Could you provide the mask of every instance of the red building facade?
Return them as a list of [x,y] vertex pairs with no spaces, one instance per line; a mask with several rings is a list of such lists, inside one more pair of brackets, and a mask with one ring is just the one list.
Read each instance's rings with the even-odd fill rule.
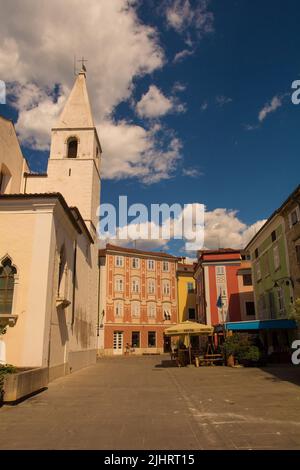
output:
[[198,263],[195,270],[196,288],[196,298],[199,322],[214,325],[222,324],[229,321],[232,322],[244,320],[251,320],[255,319],[254,306],[253,291],[251,275],[251,265],[247,258],[246,254],[239,250],[227,249],[221,249],[217,250],[203,250],[198,253]]

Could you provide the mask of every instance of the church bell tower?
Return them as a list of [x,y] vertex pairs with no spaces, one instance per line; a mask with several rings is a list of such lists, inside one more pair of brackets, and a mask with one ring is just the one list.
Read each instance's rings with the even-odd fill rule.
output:
[[95,233],[98,220],[96,215],[100,200],[100,169],[101,147],[96,128],[94,123],[86,85],[86,70],[84,65],[77,76],[72,90],[61,114],[52,131],[50,155],[48,163],[48,188],[63,195],[69,206],[77,206],[91,234]]

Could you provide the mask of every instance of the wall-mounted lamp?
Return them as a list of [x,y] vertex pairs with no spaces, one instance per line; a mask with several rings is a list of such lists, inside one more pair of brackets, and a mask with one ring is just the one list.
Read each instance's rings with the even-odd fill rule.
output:
[[105,314],[105,312],[103,308],[101,315],[100,328],[104,327],[103,326],[103,321]]

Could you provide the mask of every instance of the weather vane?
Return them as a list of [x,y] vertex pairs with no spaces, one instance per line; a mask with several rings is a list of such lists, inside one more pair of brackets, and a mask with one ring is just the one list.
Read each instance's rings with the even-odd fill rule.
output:
[[79,71],[83,71],[86,72],[87,70],[85,65],[86,64],[84,63],[89,61],[84,58],[85,57],[80,58],[82,59],[76,60],[76,56],[74,56],[74,75],[76,75],[78,74],[77,65],[76,67],[77,62],[80,62],[81,64],[81,70]]

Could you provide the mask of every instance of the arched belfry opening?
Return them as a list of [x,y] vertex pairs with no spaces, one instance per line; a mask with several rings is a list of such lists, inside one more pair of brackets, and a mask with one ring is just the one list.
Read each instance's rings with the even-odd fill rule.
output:
[[78,149],[78,139],[74,137],[72,137],[68,139],[67,146],[67,157],[70,158],[75,158],[77,157]]

